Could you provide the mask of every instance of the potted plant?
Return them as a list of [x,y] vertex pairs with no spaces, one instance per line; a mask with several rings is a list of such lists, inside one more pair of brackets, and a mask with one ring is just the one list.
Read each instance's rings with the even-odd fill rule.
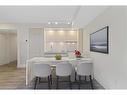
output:
[[61,60],[62,58],[63,57],[59,54],[56,54],[55,56],[56,60]]

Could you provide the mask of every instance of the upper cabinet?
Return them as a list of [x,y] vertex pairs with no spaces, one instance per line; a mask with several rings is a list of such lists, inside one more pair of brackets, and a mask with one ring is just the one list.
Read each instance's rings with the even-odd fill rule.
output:
[[44,35],[45,49],[44,51],[47,52],[60,52],[75,51],[73,50],[77,48],[78,31],[75,29],[71,30],[73,29],[69,29],[63,28],[65,29],[57,28],[52,28],[48,29],[50,28],[46,29],[48,28],[44,29]]

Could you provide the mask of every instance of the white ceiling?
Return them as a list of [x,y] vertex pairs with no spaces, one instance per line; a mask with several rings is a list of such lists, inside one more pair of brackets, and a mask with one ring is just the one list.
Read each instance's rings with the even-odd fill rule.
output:
[[24,6],[11,6],[7,7],[5,6],[1,6],[0,9],[0,22],[5,22],[18,23],[16,22],[21,23],[47,23],[49,21],[71,21],[71,17],[72,19],[75,12],[75,10],[78,8],[75,6],[70,6],[72,7],[66,6],[28,6],[30,7]]
[[84,26],[88,24],[93,20],[99,15],[103,12],[109,7],[107,6],[84,6],[82,7],[81,7],[75,19],[74,20],[74,26],[77,27],[86,27]]
[[0,6],[0,23],[43,23],[47,24],[49,22],[66,22],[64,23],[70,22],[74,22],[74,26],[78,27],[82,27],[86,25],[98,15],[106,9],[108,7],[103,7],[101,6],[99,7],[95,6],[97,7],[87,6],[89,7],[83,6],[82,7],[76,6]]

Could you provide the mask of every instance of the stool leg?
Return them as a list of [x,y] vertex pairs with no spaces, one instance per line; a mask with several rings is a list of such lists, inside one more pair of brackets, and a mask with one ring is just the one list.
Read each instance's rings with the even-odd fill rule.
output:
[[77,81],[76,77],[77,75],[75,71],[75,73],[75,83]]
[[48,75],[48,88],[50,89],[51,88],[50,85],[50,77]]
[[70,89],[72,89],[71,77],[69,75],[69,79]]
[[91,75],[89,76],[90,80],[91,88],[94,89],[93,86],[92,78]]
[[80,88],[81,76],[79,74],[79,84],[78,82],[79,86],[78,88],[80,89]]
[[57,76],[56,88],[57,90],[58,88],[58,87],[59,83],[58,85],[59,80],[59,76]]
[[52,86],[52,75],[50,75],[50,80]]
[[37,76],[35,79],[35,82],[34,89],[36,89],[38,78]]
[[85,77],[85,82],[86,80],[86,75]]
[[41,78],[39,76],[39,83],[41,83]]

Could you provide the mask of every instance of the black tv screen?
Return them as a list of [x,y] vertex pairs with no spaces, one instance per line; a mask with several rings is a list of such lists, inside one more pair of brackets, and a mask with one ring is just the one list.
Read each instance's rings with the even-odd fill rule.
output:
[[109,27],[107,26],[91,34],[90,35],[90,51],[104,53],[108,54],[109,53],[108,48],[108,35]]

